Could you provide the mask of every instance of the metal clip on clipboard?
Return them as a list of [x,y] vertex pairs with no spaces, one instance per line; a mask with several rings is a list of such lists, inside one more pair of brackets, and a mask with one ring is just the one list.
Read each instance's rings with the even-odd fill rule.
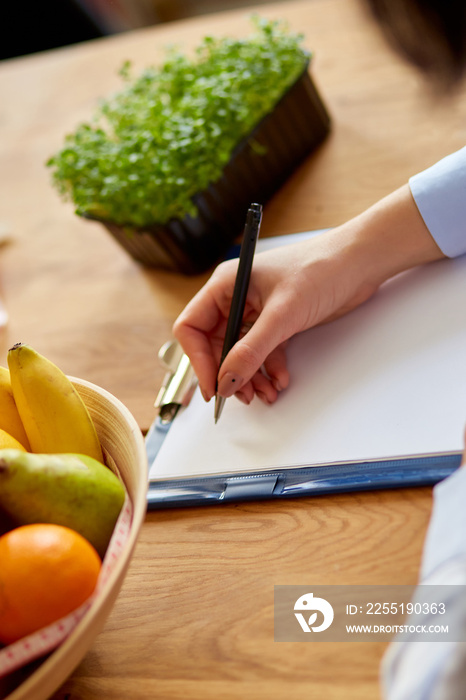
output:
[[197,384],[197,380],[188,358],[177,341],[169,341],[163,345],[158,354],[159,359],[161,363],[167,371],[154,404],[155,408],[159,409],[160,420],[164,423],[171,422],[174,418],[179,408],[188,404],[193,394]]
[[163,381],[153,406],[158,410],[158,416],[151,426],[146,436],[146,448],[148,455],[149,466],[153,462],[174,419],[180,407],[188,405],[197,385],[197,379],[188,358],[177,341],[173,340],[166,343],[161,347],[158,354],[159,360],[166,371]]

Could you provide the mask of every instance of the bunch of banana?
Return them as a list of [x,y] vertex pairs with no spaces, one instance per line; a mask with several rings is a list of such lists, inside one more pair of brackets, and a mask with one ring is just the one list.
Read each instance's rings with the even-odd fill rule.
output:
[[30,449],[29,441],[17,408],[13,394],[10,378],[10,373],[8,369],[4,367],[0,367],[0,428],[13,437],[28,450]]
[[86,537],[103,557],[125,498],[125,491],[121,482],[105,464],[101,446],[91,415],[71,381],[56,365],[27,345],[18,343],[8,351],[8,369],[0,367],[0,429],[14,437],[25,449],[0,449],[0,510],[19,525],[42,522],[68,526]]
[[103,455],[95,427],[87,408],[71,381],[56,365],[27,345],[18,343],[8,351],[8,364],[14,400],[32,452],[43,453],[77,453],[87,455],[103,462]]

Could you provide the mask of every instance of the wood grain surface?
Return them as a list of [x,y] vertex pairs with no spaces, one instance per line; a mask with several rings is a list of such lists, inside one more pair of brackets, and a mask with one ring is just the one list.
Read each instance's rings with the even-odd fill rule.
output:
[[[421,488],[160,512],[148,514],[125,584],[107,624],[83,661],[52,700],[213,698],[367,700],[379,697],[379,663],[386,645],[370,643],[326,644],[273,643],[273,596],[275,584],[415,584],[431,503],[431,489]],[[110,391],[127,405],[144,431],[154,418],[153,402],[163,373],[157,360],[158,347],[170,337],[173,320],[208,276],[190,277],[140,267],[98,224],[81,221],[53,190],[44,161],[62,145],[63,136],[91,114],[99,98],[119,88],[118,67],[129,58],[137,69],[161,60],[165,45],[175,42],[190,50],[206,33],[242,35],[249,31],[249,11],[241,10],[141,30],[0,63],[0,219],[11,238],[0,250],[0,292],[11,318],[0,336],[0,364],[6,364],[6,351],[15,341],[27,342],[61,366],[66,373],[89,380]],[[329,139],[301,166],[264,210],[263,236],[334,226],[354,215],[466,141],[466,98],[443,101],[429,94],[419,77],[391,52],[355,0],[302,0],[259,6],[262,16],[288,19],[291,28],[304,32],[306,46],[313,51],[312,73],[334,121]]]

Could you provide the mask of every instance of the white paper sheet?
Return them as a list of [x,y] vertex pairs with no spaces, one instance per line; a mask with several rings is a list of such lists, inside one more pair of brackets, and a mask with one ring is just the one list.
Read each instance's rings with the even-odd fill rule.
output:
[[218,424],[214,424],[214,401],[206,404],[198,391],[186,409],[182,409],[169,431],[150,473],[151,479],[267,469],[455,451],[462,449],[463,428],[466,423],[466,259],[441,261],[403,274],[385,284],[371,300],[348,315],[330,324],[312,329],[291,339],[288,351],[291,383],[273,406],[266,406],[256,398],[249,407],[232,398],[227,400]]

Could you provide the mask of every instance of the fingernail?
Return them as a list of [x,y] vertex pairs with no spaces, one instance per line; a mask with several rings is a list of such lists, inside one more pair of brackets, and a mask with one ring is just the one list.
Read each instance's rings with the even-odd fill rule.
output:
[[209,402],[211,398],[201,387],[200,389],[201,393],[205,402]]
[[277,392],[281,392],[283,389],[283,388],[280,383],[277,379],[273,379],[272,382],[273,387],[274,387]]
[[256,393],[259,399],[263,402],[268,405],[271,405],[269,400],[265,393],[258,391]]
[[218,393],[225,398],[227,398],[233,395],[240,388],[243,381],[241,377],[236,374],[231,372],[227,372],[221,379],[218,384]]
[[250,404],[250,400],[246,398],[246,396],[240,392],[239,392],[235,394],[235,398],[236,398],[240,401],[246,405],[248,405]]

